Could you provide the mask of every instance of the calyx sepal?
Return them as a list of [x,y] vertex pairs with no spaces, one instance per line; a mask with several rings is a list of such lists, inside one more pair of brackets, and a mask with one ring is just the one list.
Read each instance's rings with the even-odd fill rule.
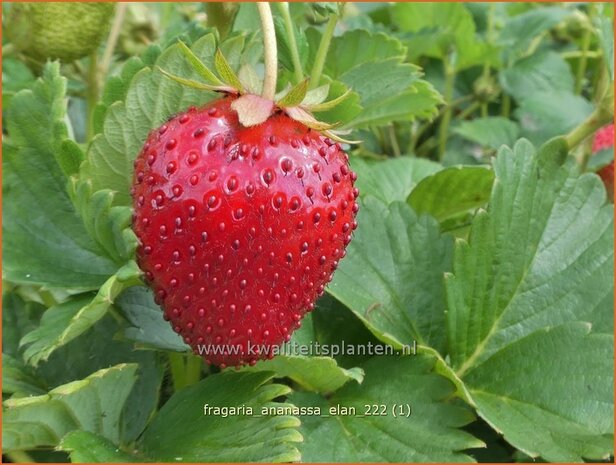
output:
[[312,129],[320,131],[333,140],[343,143],[354,144],[360,141],[345,140],[341,136],[342,132],[331,131],[341,123],[329,123],[321,121],[314,117],[313,112],[328,111],[343,102],[351,93],[351,88],[341,95],[329,101],[325,101],[329,93],[330,85],[325,85],[309,90],[309,77],[281,92],[282,96],[276,98],[276,102],[256,94],[263,86],[254,69],[248,65],[243,66],[238,76],[231,67],[220,49],[217,49],[214,59],[215,73],[206,66],[185,43],[180,41],[178,46],[182,54],[187,60],[195,71],[205,82],[201,82],[172,74],[160,68],[157,68],[164,76],[184,86],[206,91],[239,95],[230,106],[237,112],[240,123],[247,128],[264,123],[274,113],[275,109],[280,109],[291,118]]

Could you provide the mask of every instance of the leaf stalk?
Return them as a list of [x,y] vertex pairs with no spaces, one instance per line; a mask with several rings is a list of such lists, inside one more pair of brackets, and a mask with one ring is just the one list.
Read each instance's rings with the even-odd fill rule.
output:
[[325,63],[327,55],[338,19],[338,15],[332,14],[329,18],[318,48],[310,79],[310,89],[313,89],[319,86],[321,76]]
[[303,78],[303,71],[299,54],[293,23],[290,14],[288,2],[279,2],[278,6],[283,19],[288,39],[293,67],[294,75],[296,83],[300,83]]

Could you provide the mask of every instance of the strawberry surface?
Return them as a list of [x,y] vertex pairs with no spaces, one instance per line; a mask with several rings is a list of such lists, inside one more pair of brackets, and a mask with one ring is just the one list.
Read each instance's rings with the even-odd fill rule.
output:
[[596,132],[593,141],[592,150],[593,154],[601,150],[609,148],[614,145],[614,124],[610,124],[603,127]]
[[138,262],[164,311],[165,317],[196,353],[201,352],[207,362],[220,366],[239,365],[271,357],[273,347],[289,340],[305,313],[311,310],[342,258],[356,225],[358,191],[353,186],[355,175],[348,167],[348,157],[338,144],[277,111],[265,123],[252,127],[243,127],[231,106],[234,96],[227,96],[198,109],[193,108],[174,117],[150,134],[136,161],[132,194],[135,210],[133,227],[139,239]]

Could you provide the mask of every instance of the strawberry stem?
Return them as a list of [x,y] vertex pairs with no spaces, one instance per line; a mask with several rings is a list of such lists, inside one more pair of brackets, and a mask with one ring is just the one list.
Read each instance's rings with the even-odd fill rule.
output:
[[169,365],[172,377],[174,390],[176,392],[180,389],[186,385],[185,380],[184,357],[181,353],[171,352],[168,355],[169,361]]
[[603,126],[613,121],[613,114],[605,110],[601,107],[599,107],[582,123],[574,129],[566,136],[566,140],[571,151],[572,150]]
[[201,377],[201,372],[202,362],[201,358],[190,353],[185,354],[174,352],[170,352],[168,355],[170,368],[173,381],[174,390],[176,392],[184,387],[197,383]]
[[299,54],[293,23],[290,14],[288,2],[280,2],[278,5],[281,15],[284,21],[285,29],[287,34],[293,67],[294,75],[296,83],[300,83],[303,78],[303,71]]
[[272,14],[269,3],[265,2],[257,2],[257,6],[261,22],[264,39],[264,51],[265,73],[262,93],[261,96],[265,99],[273,101],[276,93],[277,73],[278,62],[277,59],[277,49],[276,38]]
[[338,18],[338,15],[332,13],[327,23],[320,42],[315,59],[310,80],[310,85],[309,90],[318,87],[326,59]]

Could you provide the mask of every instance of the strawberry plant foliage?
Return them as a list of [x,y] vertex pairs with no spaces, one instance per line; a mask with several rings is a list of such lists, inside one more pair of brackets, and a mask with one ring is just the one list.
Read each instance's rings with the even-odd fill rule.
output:
[[[565,143],[558,139],[540,149],[538,155],[527,141],[519,141],[513,149],[502,149],[495,163],[496,181],[487,211],[480,212],[473,223],[468,243],[460,239],[456,247],[453,272],[447,277],[448,318],[451,363],[476,399],[480,414],[527,454],[557,461],[577,460],[585,456],[602,457],[609,454],[608,434],[613,425],[612,386],[589,380],[613,370],[612,358],[607,355],[612,344],[613,322],[607,324],[603,316],[613,309],[613,210],[605,201],[605,192],[596,176],[578,174],[566,157]],[[519,434],[536,422],[546,435]],[[516,373],[524,373],[524,381],[505,381],[504,375],[516,379]],[[564,419],[570,427],[564,429],[560,422],[554,422],[554,414]],[[553,376],[545,374],[553,369]]]
[[[7,115],[7,130],[10,134],[5,141],[3,163],[5,173],[4,188],[14,200],[4,203],[3,240],[4,247],[3,262],[4,276],[12,282],[81,289],[86,290],[97,289],[117,267],[112,260],[87,232],[82,219],[71,201],[68,191],[68,179],[61,168],[70,154],[62,151],[62,142],[69,138],[64,119],[66,114],[65,89],[65,79],[60,76],[58,65],[51,65],[46,68],[43,78],[35,83],[32,90],[23,90],[14,96]],[[48,182],[40,182],[40,177],[44,173]]]
[[440,234],[438,224],[435,219],[428,216],[419,216],[403,202],[394,202],[388,207],[368,195],[362,203],[362,208],[358,221],[364,222],[364,227],[356,232],[355,244],[350,246],[348,256],[342,263],[330,287],[330,293],[350,308],[379,339],[399,347],[415,340],[442,350],[445,345],[445,335],[441,330],[444,323],[444,293],[441,276],[450,269],[453,244],[452,237]]
[[[446,462],[539,460],[581,462],[613,458],[613,196],[605,194],[613,176],[613,84],[613,8],[606,4],[341,4],[297,2],[261,5],[144,4],[148,41],[126,28],[87,57],[44,63],[8,41],[3,42],[3,348],[3,452],[10,461],[137,462]],[[269,348],[289,339],[279,356],[230,357],[197,357],[202,342],[215,345],[264,341]],[[322,353],[318,348],[352,346],[393,348],[393,353]],[[356,408],[353,414],[333,414],[329,408]],[[366,414],[366,405],[384,409],[385,415]],[[245,410],[224,416],[216,408]],[[138,43],[138,57],[123,46]],[[225,365],[252,362],[236,371]],[[117,5],[114,28],[123,17]],[[407,344],[417,353],[400,354]],[[93,44],[72,44],[92,51]]]
[[[335,416],[322,420],[308,416],[301,418],[304,441],[299,448],[304,459],[311,462],[338,462],[344,460],[356,462],[397,462],[401,460],[420,462],[431,460],[440,460],[444,462],[466,462],[472,459],[459,451],[465,449],[482,446],[482,442],[458,428],[474,420],[471,411],[451,397],[455,389],[452,382],[434,372],[435,359],[423,355],[415,359],[407,357],[385,357],[368,361],[364,366],[367,378],[361,386],[349,384],[330,397],[324,398],[312,393],[295,393],[290,400],[297,405],[318,406],[327,411],[330,406],[343,405],[357,409],[360,418],[353,416]],[[414,422],[407,422],[390,415],[378,416],[380,405],[403,405],[407,403],[413,407],[418,420]],[[366,405],[379,407],[366,413]]]
[[373,196],[387,204],[396,201],[405,201],[416,185],[430,175],[441,170],[443,166],[429,160],[415,159],[408,157],[401,157],[377,163],[371,163],[359,158],[353,161],[353,167],[358,175],[357,185],[362,196],[369,195]]
[[446,168],[423,179],[412,191],[407,199],[408,204],[419,214],[427,213],[434,217],[442,223],[459,217],[482,206],[488,201],[494,178],[493,171],[487,166],[456,166]]
[[136,365],[120,365],[94,373],[87,378],[60,386],[43,395],[39,396],[13,399],[5,403],[5,411],[3,417],[3,436],[4,448],[18,450],[29,449],[41,446],[55,446],[66,433],[75,430],[83,430],[98,433],[112,441],[118,443],[120,435],[119,419],[122,408],[132,388],[135,379]]

